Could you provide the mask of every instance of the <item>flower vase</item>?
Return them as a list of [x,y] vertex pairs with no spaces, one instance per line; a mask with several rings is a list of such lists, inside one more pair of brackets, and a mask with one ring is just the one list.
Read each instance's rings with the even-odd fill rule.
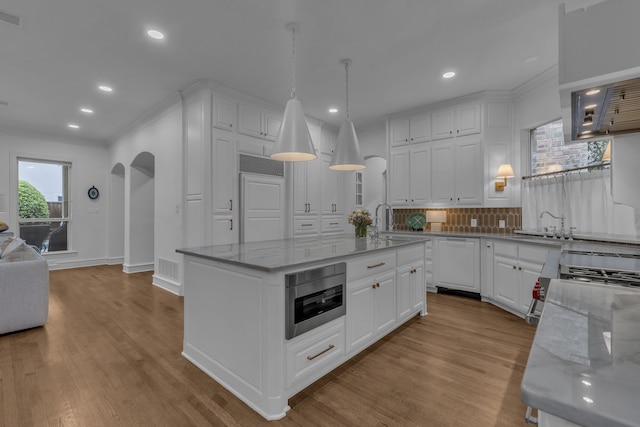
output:
[[357,239],[362,238],[366,238],[367,232],[367,227],[365,226],[363,227],[355,227],[355,238]]

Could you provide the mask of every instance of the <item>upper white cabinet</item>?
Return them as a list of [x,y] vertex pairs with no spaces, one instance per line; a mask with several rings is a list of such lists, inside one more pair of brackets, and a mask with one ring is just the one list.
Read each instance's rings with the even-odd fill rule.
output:
[[480,133],[482,129],[481,122],[481,102],[471,102],[454,107],[436,111],[432,113],[432,118],[431,139],[436,140],[444,139]]
[[414,145],[415,146],[395,147],[391,149],[390,162],[390,200],[392,205],[397,206],[427,206],[431,200],[431,173],[430,169],[431,161],[431,147],[425,143]]
[[226,132],[214,131],[212,136],[211,159],[212,170],[210,187],[212,192],[211,199],[212,216],[211,229],[212,234],[211,239],[211,244],[224,244],[237,243],[239,236],[237,192],[237,153],[235,139],[235,134],[230,134]]
[[236,102],[228,99],[217,96],[212,97],[212,126],[215,128],[232,131],[236,129]]
[[431,119],[429,113],[422,113],[411,117],[394,120],[390,122],[390,136],[391,146],[403,145],[404,144],[425,142],[429,140],[431,136],[430,123]]
[[336,142],[337,136],[333,131],[327,128],[322,128],[321,133],[321,146],[320,148],[322,153],[332,154],[334,150]]
[[322,166],[322,175],[324,176],[322,180],[322,196],[321,211],[323,215],[343,215],[345,210],[344,204],[345,202],[345,191],[347,184],[345,180],[347,175],[350,179],[353,174],[342,171],[336,171],[329,169],[331,159],[331,155],[321,154]]
[[322,159],[317,159],[310,161],[298,162],[293,163],[293,191],[294,215],[317,215],[320,209],[321,191],[321,181],[320,177],[322,170]]
[[467,138],[458,140],[453,143],[447,142],[435,144],[432,149],[431,168],[431,177],[432,187],[431,200],[434,205],[447,206],[453,205],[460,206],[468,206],[483,205],[483,188],[482,184],[483,176],[482,145],[480,140]]
[[276,137],[282,122],[281,115],[271,111],[265,110],[248,104],[238,103],[238,132],[247,135],[274,141]]

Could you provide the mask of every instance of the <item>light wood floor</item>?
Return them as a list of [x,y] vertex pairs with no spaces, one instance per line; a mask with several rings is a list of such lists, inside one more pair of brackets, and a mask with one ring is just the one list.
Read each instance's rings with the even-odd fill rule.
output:
[[50,317],[46,327],[0,336],[0,426],[259,426],[524,426],[525,407],[520,400],[520,384],[534,332],[523,320],[485,303],[456,296],[428,294],[429,316],[415,319],[289,400],[292,409],[282,421],[267,422],[181,356],[183,315],[182,299],[151,285],[151,275],[145,273],[125,275],[118,265],[51,272]]

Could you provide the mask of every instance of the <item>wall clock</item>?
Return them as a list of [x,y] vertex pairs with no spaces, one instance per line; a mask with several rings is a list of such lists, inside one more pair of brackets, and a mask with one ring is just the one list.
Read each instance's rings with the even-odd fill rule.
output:
[[88,191],[88,197],[93,200],[97,199],[99,196],[99,190],[94,186],[92,186]]

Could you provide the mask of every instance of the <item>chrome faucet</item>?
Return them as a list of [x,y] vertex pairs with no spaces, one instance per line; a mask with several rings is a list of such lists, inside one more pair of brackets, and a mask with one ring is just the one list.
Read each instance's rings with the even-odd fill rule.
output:
[[547,210],[548,211],[544,211],[540,214],[540,218],[543,218],[544,214],[548,214],[550,216],[555,219],[559,219],[561,222],[559,233],[555,231],[555,226],[554,229],[554,237],[558,237],[563,238],[565,237],[565,217],[564,215],[558,216],[556,216],[551,213]]
[[387,231],[392,231],[394,226],[393,221],[393,208],[387,203],[383,202],[383,203],[378,204],[375,210],[374,233],[374,239],[379,237],[380,228],[378,224],[379,217],[378,215],[378,211],[380,207],[384,206],[388,208],[389,212],[388,220],[385,224]]

